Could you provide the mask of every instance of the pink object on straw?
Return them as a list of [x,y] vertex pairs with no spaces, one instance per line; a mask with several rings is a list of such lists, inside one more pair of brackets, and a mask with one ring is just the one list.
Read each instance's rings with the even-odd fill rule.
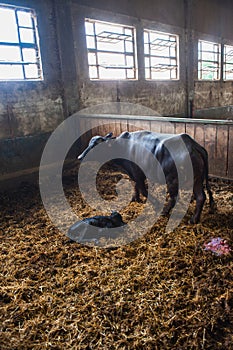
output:
[[204,243],[205,250],[209,250],[213,252],[214,253],[219,256],[222,255],[226,255],[230,253],[231,249],[228,244],[227,241],[219,237],[215,238],[211,238],[213,239],[208,243]]

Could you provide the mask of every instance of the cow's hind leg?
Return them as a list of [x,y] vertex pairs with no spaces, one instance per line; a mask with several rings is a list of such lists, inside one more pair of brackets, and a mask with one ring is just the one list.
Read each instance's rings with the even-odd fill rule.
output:
[[170,183],[167,181],[168,182],[167,187],[167,189],[169,196],[168,202],[167,202],[162,211],[162,215],[165,216],[169,214],[171,210],[175,205],[178,195],[178,185],[176,181]]
[[206,198],[206,196],[201,181],[198,183],[194,183],[194,194],[196,201],[196,205],[195,212],[193,216],[190,221],[192,223],[197,223],[200,221],[200,217]]
[[216,210],[217,209],[216,204],[213,198],[213,195],[208,182],[207,182],[206,186],[209,197],[209,213],[213,214]]

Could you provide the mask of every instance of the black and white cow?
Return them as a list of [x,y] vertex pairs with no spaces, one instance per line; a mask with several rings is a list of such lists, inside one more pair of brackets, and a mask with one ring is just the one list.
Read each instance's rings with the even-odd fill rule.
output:
[[[209,183],[208,178],[208,154],[206,150],[187,134],[164,134],[147,131],[139,131],[131,132],[125,131],[117,137],[112,137],[112,132],[104,136],[94,136],[90,141],[88,146],[77,158],[81,160],[96,146],[101,143],[111,144],[112,153],[115,148],[119,150],[122,144],[122,158],[113,159],[113,162],[122,168],[135,183],[135,192],[132,200],[139,201],[140,193],[147,198],[148,192],[145,181],[146,180],[145,169],[147,173],[153,168],[154,173],[158,170],[152,167],[151,155],[156,159],[157,165],[159,162],[158,173],[162,169],[166,182],[169,200],[163,210],[163,214],[167,215],[175,205],[179,190],[179,178],[177,168],[178,163],[181,169],[187,165],[189,158],[192,171],[192,189],[196,204],[195,213],[191,219],[191,223],[198,223],[206,197],[204,189],[204,182],[206,183],[206,187],[209,197],[210,211],[214,210],[215,205]],[[131,161],[128,159],[136,159],[136,161]],[[144,165],[141,168],[138,163]],[[187,172],[187,178],[191,173]],[[186,171],[186,168],[181,171]]]

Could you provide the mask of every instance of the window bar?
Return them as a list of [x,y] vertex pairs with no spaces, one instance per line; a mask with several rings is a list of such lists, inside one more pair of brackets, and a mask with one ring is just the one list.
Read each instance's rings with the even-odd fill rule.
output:
[[151,60],[151,56],[152,58],[151,53],[151,40],[150,31],[148,34],[148,38],[149,52],[149,75],[151,80],[152,78],[152,71],[151,67],[152,69]]
[[94,52],[93,53],[97,52],[100,53],[104,53],[109,52],[115,54],[119,54],[123,55],[124,54],[128,54],[132,55],[132,53],[125,52],[125,53],[122,51],[113,51],[115,50],[108,51],[102,50],[98,50],[91,48],[87,50],[90,52]]
[[[171,44],[169,47],[169,60],[170,66],[172,66],[171,61]],[[171,80],[172,78],[172,71],[173,70],[169,69],[169,74]],[[169,38],[169,42],[171,38],[171,37],[170,35]]]
[[38,74],[38,78],[42,78],[42,72],[41,68],[40,55],[38,43],[39,43],[39,38],[37,36],[36,32],[36,28],[35,23],[36,25],[36,20],[35,16],[33,12],[30,12],[31,17],[32,21],[32,26],[34,41],[35,46],[34,46],[36,53],[36,62]]
[[175,74],[175,76],[176,74],[175,79],[178,79],[178,42],[177,44],[178,39],[179,38],[175,37],[175,57],[176,63]]
[[[17,10],[15,8],[14,13],[15,11],[15,16],[17,27],[17,32],[18,36],[19,44],[20,53],[21,61],[24,62],[23,56],[22,45],[20,35],[20,31],[19,27],[20,29],[18,18]],[[25,81],[26,77],[25,70],[25,66],[23,65],[21,65],[23,72],[23,78]]]
[[200,40],[199,45],[200,43],[199,53],[200,57],[199,55],[200,70],[200,79],[203,79],[203,68],[202,61],[203,63],[202,58],[202,43]]
[[135,44],[134,37],[135,39],[134,33],[134,29],[130,29],[132,30],[132,37],[133,53],[133,65],[134,79],[136,78],[136,64],[135,49]]
[[[220,70],[220,77],[218,76],[218,78],[220,78],[222,80],[224,80],[224,71],[223,73],[224,67],[223,69],[224,65],[224,47],[223,43],[221,43],[220,48],[221,52],[220,50],[220,67],[218,67],[218,75],[219,75],[219,68]],[[219,54],[219,45],[218,47],[218,56]],[[219,66],[219,63],[218,64]]]
[[179,56],[178,58],[179,53],[178,51],[179,47],[178,44],[179,46],[178,40],[179,40],[177,36],[176,39],[175,51],[176,61],[176,70],[175,68],[176,74],[176,79],[179,79],[179,72],[180,74],[178,66],[179,64]]
[[97,75],[97,79],[100,79],[100,75],[99,68],[100,66],[98,60],[98,56],[97,51],[98,47],[96,31],[96,26],[94,22],[93,24],[94,37],[95,47],[95,57],[96,63]]
[[[127,64],[126,47],[126,40],[124,39],[123,38],[124,42],[124,58],[125,66],[126,68],[124,69],[125,73],[125,78],[128,79],[128,75]],[[125,28],[123,28],[124,34],[125,36]]]

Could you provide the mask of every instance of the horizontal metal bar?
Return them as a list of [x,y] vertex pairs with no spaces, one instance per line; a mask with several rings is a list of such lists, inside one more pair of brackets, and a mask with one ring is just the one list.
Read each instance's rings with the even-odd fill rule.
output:
[[2,42],[0,42],[0,46],[18,47],[25,48],[32,48],[37,49],[37,45],[34,43],[21,43],[23,42],[18,43]]
[[108,65],[102,65],[101,64],[97,65],[97,66],[107,69],[134,69],[134,67],[132,66],[119,66],[115,65],[114,67],[114,65],[110,66],[112,65],[106,66]]
[[167,59],[172,60],[176,60],[178,59],[174,56],[163,56],[155,55],[145,54],[145,57],[148,58],[156,58]]
[[129,38],[133,36],[128,34],[123,33],[119,33],[107,31],[102,31],[101,33],[97,34],[96,33],[96,37],[107,38],[111,38],[112,34],[113,35],[117,36],[111,39],[124,40],[126,40],[123,38]]
[[115,54],[123,55],[132,56],[132,57],[134,56],[134,52],[129,52],[121,51],[123,52],[116,51],[112,51],[100,50],[96,49],[88,48],[88,52],[92,53],[96,53]]
[[31,65],[31,64],[39,66],[37,62],[22,62],[20,61],[21,62],[16,61],[18,62],[14,61],[13,62],[5,61],[0,61],[0,65]]
[[233,125],[233,121],[231,120],[206,119],[186,118],[169,117],[163,116],[160,117],[152,116],[127,115],[105,114],[82,114],[78,112],[77,117],[86,119],[88,118],[99,119],[97,118],[103,119],[130,120],[151,121],[169,122],[182,123],[203,124],[208,124],[227,125]]
[[219,65],[219,62],[217,61],[203,60],[199,59],[198,62],[201,63],[210,63]]

